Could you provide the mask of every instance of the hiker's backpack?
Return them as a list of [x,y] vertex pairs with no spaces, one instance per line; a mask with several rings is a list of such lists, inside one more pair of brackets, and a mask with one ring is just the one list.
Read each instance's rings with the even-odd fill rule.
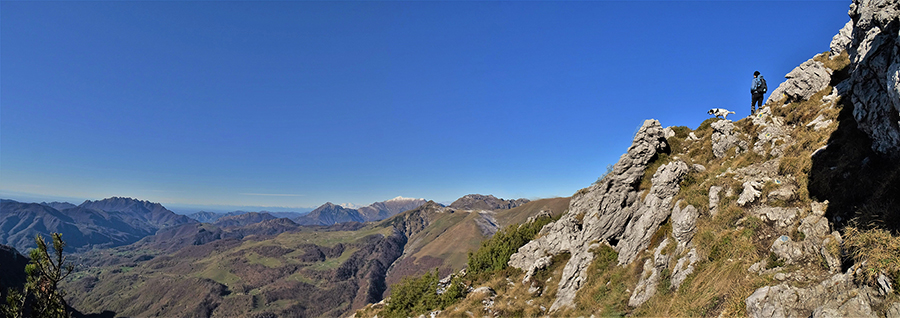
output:
[[757,92],[761,94],[763,94],[767,92],[767,85],[765,79],[762,77],[764,76],[759,76],[759,85],[757,89]]

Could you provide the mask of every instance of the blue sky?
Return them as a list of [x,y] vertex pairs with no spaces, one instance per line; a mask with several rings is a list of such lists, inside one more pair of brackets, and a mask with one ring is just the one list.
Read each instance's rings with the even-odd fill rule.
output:
[[569,2],[565,1],[309,2],[4,2],[0,3],[0,195],[6,198],[95,199],[123,195],[172,205],[211,206],[315,207],[326,202],[365,204],[401,196],[448,202],[471,192],[532,199],[570,195],[596,180],[627,148],[635,131],[645,119],[656,118],[665,126],[681,125],[696,128],[713,106],[735,110],[738,118],[749,115],[749,87],[753,71],[762,71],[772,91],[792,68],[828,48],[832,37],[848,20],[848,1]]

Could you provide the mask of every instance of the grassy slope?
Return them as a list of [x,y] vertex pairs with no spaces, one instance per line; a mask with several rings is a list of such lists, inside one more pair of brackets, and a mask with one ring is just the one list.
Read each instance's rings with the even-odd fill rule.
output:
[[[418,276],[437,267],[441,270],[441,274],[445,275],[452,271],[456,271],[465,267],[468,253],[476,250],[482,241],[489,238],[482,233],[475,221],[481,217],[478,212],[462,211],[457,211],[453,213],[444,213],[436,214],[429,227],[425,230],[413,236],[407,246],[408,254],[401,258],[389,274],[387,281],[389,285],[399,282],[402,277],[413,275]],[[496,219],[498,227],[502,228],[510,224],[523,224],[527,218],[536,214],[543,210],[553,211],[553,215],[560,215],[568,206],[569,198],[553,198],[533,201],[512,209],[495,211],[492,215]]]

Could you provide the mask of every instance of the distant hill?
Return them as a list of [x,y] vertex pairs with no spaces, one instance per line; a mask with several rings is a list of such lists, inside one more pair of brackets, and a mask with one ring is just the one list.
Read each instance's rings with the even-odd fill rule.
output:
[[[58,203],[43,204],[31,203],[23,203],[11,200],[0,200],[0,210],[4,216],[0,221],[0,244],[8,244],[19,250],[26,251],[34,247],[34,237],[38,234],[47,237],[54,232],[62,233],[69,249],[77,250],[90,248],[118,246],[133,243],[165,227],[197,222],[185,216],[178,215],[159,204],[127,198],[111,198],[97,201],[86,201],[78,206],[68,207],[72,204]],[[52,206],[65,208],[60,211]]]
[[294,212],[272,212],[268,211],[250,212],[237,210],[239,211],[234,211],[225,213],[221,213],[205,211],[201,211],[186,215],[199,222],[208,223],[213,223],[223,217],[240,215],[250,213],[266,213],[278,218],[286,218],[295,219],[308,213]]
[[228,227],[243,226],[256,223],[259,223],[267,220],[276,219],[276,217],[268,213],[250,212],[244,214],[225,216],[220,218],[214,222],[214,225],[221,227]]
[[378,221],[395,215],[404,211],[414,209],[428,202],[423,199],[415,199],[409,198],[397,197],[386,201],[376,202],[367,206],[356,209],[348,208],[328,202],[309,213],[295,219],[299,224],[306,225],[329,225],[346,222],[361,222]]
[[404,253],[392,266],[386,277],[386,283],[390,285],[398,282],[404,277],[419,275],[438,267],[442,276],[465,267],[468,253],[476,250],[484,240],[491,237],[498,230],[509,225],[525,223],[528,218],[545,211],[554,216],[560,215],[567,210],[570,198],[553,198],[532,201],[511,209],[493,211],[481,209],[467,210],[444,207],[432,202],[383,221],[382,224],[405,224],[404,228],[409,235],[409,242],[405,247]]
[[127,213],[152,225],[159,228],[193,222],[193,220],[186,216],[177,214],[167,209],[160,204],[136,199],[119,197],[114,197],[96,201],[88,200],[81,204],[80,207],[111,212],[122,212]]
[[402,212],[414,209],[426,203],[428,201],[424,199],[405,198],[401,196],[382,202],[376,202],[368,206],[362,207],[358,209],[359,213],[363,216],[366,221],[375,221],[384,219],[395,215]]
[[457,199],[449,207],[458,209],[477,210],[496,210],[509,209],[517,207],[530,201],[523,198],[512,200],[506,200],[497,198],[492,195],[470,194]]
[[76,207],[77,206],[73,204],[68,202],[59,202],[55,201],[50,203],[42,202],[41,205],[43,205],[48,206],[60,211],[63,210]]
[[297,223],[303,225],[330,225],[338,223],[351,222],[365,222],[365,218],[360,214],[358,210],[347,208],[328,202],[307,214],[296,219]]
[[235,215],[231,213],[235,213],[237,212],[221,213],[212,212],[204,211],[200,211],[187,215],[187,216],[199,222],[206,223],[210,223],[214,222],[220,218],[227,215]]

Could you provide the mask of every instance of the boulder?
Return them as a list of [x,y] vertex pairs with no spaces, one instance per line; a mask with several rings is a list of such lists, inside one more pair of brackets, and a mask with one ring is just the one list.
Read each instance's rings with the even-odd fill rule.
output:
[[679,208],[680,200],[673,209],[671,217],[672,229],[672,234],[677,242],[677,253],[685,249],[691,241],[696,231],[697,218],[699,217],[699,211],[691,205],[686,206],[684,209]]
[[762,187],[762,182],[756,181],[747,181],[743,183],[743,190],[739,197],[737,201],[738,205],[744,206],[755,201],[761,195],[761,191],[758,189]]
[[784,183],[783,185],[767,194],[767,199],[771,201],[778,200],[783,201],[787,201],[791,199],[794,195],[796,191],[797,187],[790,183]]
[[[832,70],[828,68],[821,62],[810,59],[795,68],[785,76],[786,81],[779,86],[778,90],[792,101],[806,101],[816,93],[826,88],[831,80]],[[774,91],[770,97],[775,95]]]
[[735,147],[739,147],[737,154],[747,150],[748,148],[747,142],[738,138],[737,134],[734,130],[734,125],[732,121],[728,120],[720,120],[710,124],[713,129],[712,140],[712,149],[713,153],[717,158],[721,158],[726,155],[727,151]]
[[784,228],[793,224],[799,213],[799,209],[795,208],[774,207],[764,206],[751,210],[751,214],[759,218],[764,221],[773,223],[779,227]]
[[813,239],[821,241],[824,237],[824,236],[829,235],[830,230],[830,226],[828,221],[825,217],[817,215],[810,215],[801,220],[801,224],[798,229],[801,232],[805,235],[806,239]]

